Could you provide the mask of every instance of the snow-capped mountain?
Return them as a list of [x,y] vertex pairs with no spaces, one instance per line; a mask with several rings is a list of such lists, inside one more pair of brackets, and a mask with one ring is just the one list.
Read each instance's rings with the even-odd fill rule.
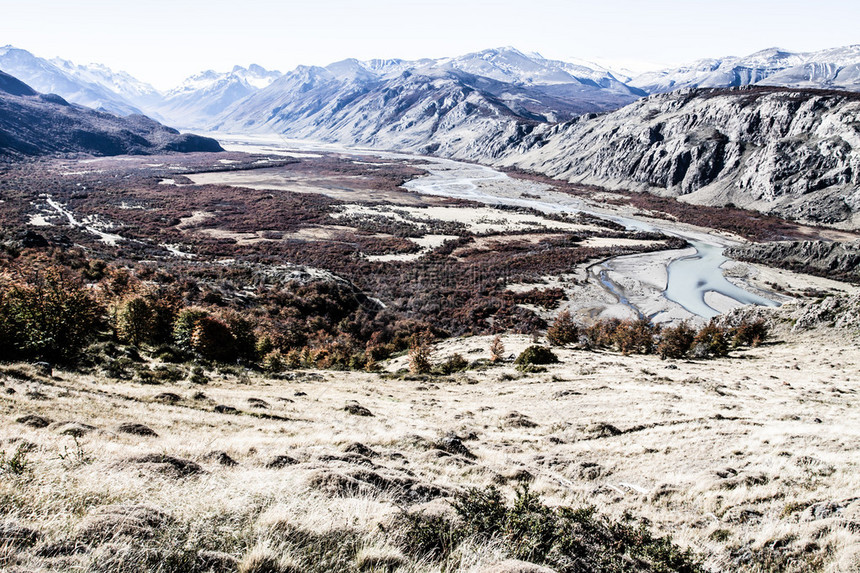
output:
[[99,85],[109,90],[140,109],[144,109],[157,104],[162,100],[163,94],[151,85],[135,78],[126,72],[122,71],[116,72],[110,68],[100,64],[78,65],[66,60],[56,58],[49,61],[71,76],[89,84]]
[[255,63],[247,68],[236,66],[229,72],[221,73],[210,70],[189,77],[180,85],[166,93],[163,100],[150,108],[155,114],[175,124],[185,126],[204,124],[221,113],[232,104],[269,85],[282,74],[277,71],[268,71]]
[[571,84],[591,85],[614,90],[629,94],[631,90],[621,82],[609,71],[597,66],[589,66],[584,63],[571,63],[545,59],[539,54],[526,54],[512,47],[496,48],[458,57],[436,61],[432,66],[443,69],[456,69],[473,75],[487,77],[499,81],[525,86]]
[[606,71],[544,59],[537,55],[526,55],[510,47],[438,60],[343,60],[324,67],[301,66],[227,109],[208,127],[224,131],[274,131],[293,137],[393,148],[465,154],[465,149],[492,135],[496,136],[517,123],[529,124],[564,121],[583,113],[612,110],[638,99],[645,92],[627,87]]
[[675,69],[644,73],[631,80],[630,84],[649,93],[662,93],[679,89],[700,87],[705,88],[735,87],[747,85],[762,85],[860,91],[860,45],[851,46],[806,53],[797,53],[775,48],[760,51],[745,57],[731,57],[701,60]]
[[[66,61],[62,67],[48,60],[35,56],[30,52],[7,45],[0,48],[0,70],[20,79],[40,92],[57,94],[69,101],[91,108],[121,115],[143,113],[136,105],[122,96],[119,92],[95,79],[89,70],[85,72]],[[107,72],[102,76],[109,76]]]
[[516,113],[491,91],[505,91],[508,97],[522,97],[511,85],[452,71],[440,71],[427,75],[406,71],[393,77],[380,79],[355,60],[346,60],[324,68],[303,66],[285,75],[266,88],[241,101],[225,112],[213,127],[225,131],[273,131],[293,137],[453,155],[483,138],[493,137],[523,122],[535,122],[539,120]]

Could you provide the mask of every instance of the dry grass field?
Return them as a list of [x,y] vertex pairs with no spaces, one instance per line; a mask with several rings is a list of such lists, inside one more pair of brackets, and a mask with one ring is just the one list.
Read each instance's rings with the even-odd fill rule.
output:
[[[708,571],[860,571],[860,414],[857,397],[860,363],[856,333],[824,328],[807,334],[782,334],[780,340],[711,361],[681,361],[569,349],[555,350],[561,362],[537,373],[519,373],[508,360],[447,376],[405,374],[406,356],[387,361],[384,373],[293,371],[273,378],[234,367],[206,370],[207,385],[181,381],[151,386],[62,371],[48,375],[27,364],[3,366],[0,375],[0,506],[3,514],[0,565],[11,571],[544,571],[510,561],[509,546],[489,538],[466,538],[443,561],[413,553],[399,528],[404,515],[421,511],[450,515],[449,498],[465,488],[495,485],[510,499],[518,483],[528,482],[549,506],[592,507],[613,519],[644,520],[656,535],[667,535],[701,557]],[[435,362],[457,352],[471,361],[489,357],[490,336],[444,340],[433,348]],[[505,356],[514,356],[532,342],[528,336],[504,336]]]

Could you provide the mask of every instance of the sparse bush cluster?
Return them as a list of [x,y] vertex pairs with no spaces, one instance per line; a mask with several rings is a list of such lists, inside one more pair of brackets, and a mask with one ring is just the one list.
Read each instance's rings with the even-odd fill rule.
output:
[[661,327],[641,318],[637,320],[604,319],[595,323],[584,330],[585,344],[591,348],[610,348],[625,354],[648,354],[657,353],[663,358],[705,358],[726,356],[732,348],[744,346],[757,346],[767,338],[768,330],[765,320],[743,321],[733,326],[727,326],[713,320],[696,331],[686,322],[670,327]]
[[[274,373],[288,368],[373,369],[378,361],[410,348],[417,335],[431,338],[441,333],[430,325],[378,309],[348,284],[330,281],[290,282],[258,288],[253,305],[245,307],[201,290],[195,281],[176,278],[143,281],[129,271],[106,267],[99,281],[88,284],[82,279],[88,264],[72,270],[70,265],[47,264],[30,274],[9,272],[0,279],[0,360],[43,360],[75,366],[100,365],[109,375],[131,380],[141,359],[138,348],[165,362],[178,363],[194,359],[220,363],[240,362]],[[161,377],[141,370],[137,373],[142,380],[157,384]]]
[[699,560],[690,550],[681,549],[668,537],[655,536],[646,525],[635,522],[631,519],[616,521],[601,515],[592,507],[577,508],[548,506],[526,485],[521,485],[512,503],[507,502],[500,490],[493,486],[481,489],[471,488],[457,495],[452,503],[458,519],[436,514],[404,514],[401,518],[403,530],[401,543],[407,553],[432,561],[444,562],[464,540],[470,539],[485,542],[500,542],[514,558],[550,567],[559,571],[646,572],[666,572],[698,573],[706,571]]

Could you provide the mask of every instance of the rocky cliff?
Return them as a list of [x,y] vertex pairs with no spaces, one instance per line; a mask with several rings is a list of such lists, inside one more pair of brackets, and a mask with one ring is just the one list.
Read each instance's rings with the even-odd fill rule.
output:
[[860,283],[860,240],[846,243],[819,241],[798,241],[757,244],[727,249],[726,254],[733,259],[758,262],[772,266],[824,276],[835,279]]
[[524,127],[517,140],[487,145],[475,159],[531,170],[575,182],[644,191],[673,196],[692,203],[721,206],[731,204],[793,219],[846,228],[860,228],[860,93],[757,87],[713,90],[688,90],[652,96],[607,115],[586,115],[564,124]]

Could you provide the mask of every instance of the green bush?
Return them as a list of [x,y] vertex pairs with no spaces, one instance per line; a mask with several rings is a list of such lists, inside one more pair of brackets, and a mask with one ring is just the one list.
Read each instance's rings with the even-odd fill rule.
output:
[[609,573],[635,572],[686,573],[705,573],[700,560],[689,550],[685,550],[674,544],[669,537],[655,537],[644,524],[636,524],[629,518],[618,521],[599,515],[593,507],[576,508],[548,506],[523,483],[518,489],[513,503],[508,504],[496,486],[469,489],[456,495],[452,505],[458,520],[443,515],[404,514],[401,519],[403,530],[401,544],[405,550],[418,558],[443,561],[455,552],[459,544],[471,538],[487,542],[498,541],[515,558],[544,565],[562,571],[599,571]]
[[139,346],[144,343],[152,340],[154,321],[154,314],[146,299],[142,296],[132,296],[119,301],[112,309],[112,318],[115,334],[120,341]]
[[559,362],[558,358],[549,348],[538,345],[532,345],[527,348],[516,358],[515,363],[521,369],[536,365],[554,364]]
[[56,269],[49,269],[26,283],[15,282],[0,285],[0,359],[37,359],[61,362],[69,362],[93,339],[101,326],[105,310],[80,281],[65,275]]
[[469,368],[469,363],[463,356],[458,353],[455,353],[442,363],[439,368],[443,374],[449,375],[454,373],[463,371]]

